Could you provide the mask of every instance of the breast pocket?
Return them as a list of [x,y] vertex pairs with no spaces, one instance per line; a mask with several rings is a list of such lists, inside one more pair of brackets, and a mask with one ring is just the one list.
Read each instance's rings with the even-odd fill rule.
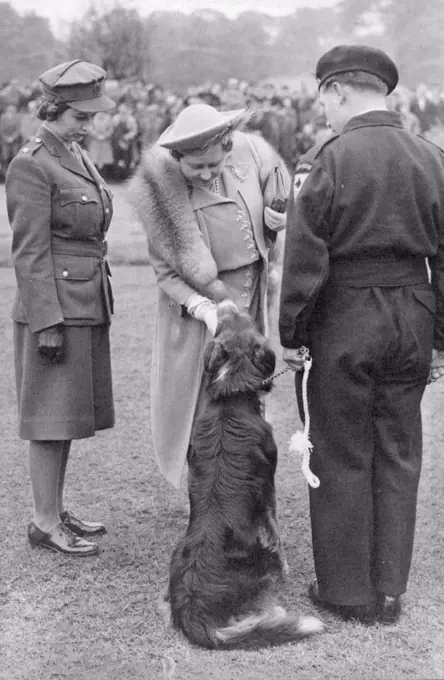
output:
[[53,261],[55,279],[57,292],[63,315],[67,319],[79,319],[92,320],[96,319],[96,299],[94,278],[95,272],[95,260],[91,258],[86,258],[62,255],[55,255]]
[[86,230],[90,233],[91,227],[99,226],[101,222],[102,214],[101,204],[98,197],[92,187],[74,187],[70,188],[60,188],[60,216],[62,224],[74,227],[76,232],[84,234],[85,230],[84,226],[89,228]]

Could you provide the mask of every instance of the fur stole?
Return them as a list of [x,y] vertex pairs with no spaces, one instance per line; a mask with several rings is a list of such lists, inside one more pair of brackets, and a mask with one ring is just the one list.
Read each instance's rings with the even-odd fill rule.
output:
[[162,259],[185,281],[192,287],[204,295],[214,298],[214,290],[217,286],[218,271],[216,263],[200,232],[197,219],[190,203],[187,184],[178,163],[166,149],[154,145],[146,150],[139,168],[129,184],[129,200],[146,232],[149,250]]
[[[189,199],[188,186],[178,163],[167,150],[155,144],[146,150],[136,173],[128,184],[128,199],[146,232],[149,252],[162,259],[189,285],[202,294],[218,302],[226,296],[225,286],[218,278],[217,265],[201,234],[196,216]],[[276,293],[278,275],[275,260],[279,258],[281,249],[276,243],[269,251],[269,283]],[[272,157],[275,162],[279,157],[263,139],[259,141],[266,149],[267,153],[263,154],[264,149],[260,148],[255,158]],[[252,147],[246,138],[252,135],[238,133],[234,135],[235,146],[240,143]],[[267,167],[268,163],[264,163],[264,171]],[[256,140],[253,148],[257,148]]]

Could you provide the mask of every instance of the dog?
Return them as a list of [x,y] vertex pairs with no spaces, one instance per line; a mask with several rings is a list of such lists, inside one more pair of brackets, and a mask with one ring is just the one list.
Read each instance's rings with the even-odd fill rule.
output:
[[210,649],[245,649],[271,646],[297,640],[324,629],[317,618],[292,616],[278,605],[272,587],[285,573],[287,569],[277,524],[274,479],[277,460],[277,449],[271,427],[262,416],[260,394],[271,389],[271,377],[275,368],[275,355],[268,342],[257,330],[251,318],[228,301],[218,305],[218,329],[204,351],[204,363],[206,386],[206,403],[196,423],[188,458],[190,515],[186,534],[174,550],[171,561],[169,585],[166,593],[173,626],[183,632],[192,644]]

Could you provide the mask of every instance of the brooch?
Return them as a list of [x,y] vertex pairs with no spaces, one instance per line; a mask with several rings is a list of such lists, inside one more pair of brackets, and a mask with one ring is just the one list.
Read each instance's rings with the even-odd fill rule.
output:
[[244,172],[243,173],[239,167],[239,166],[230,165],[229,167],[232,173],[236,178],[242,182],[246,180],[248,173],[248,165],[246,168]]

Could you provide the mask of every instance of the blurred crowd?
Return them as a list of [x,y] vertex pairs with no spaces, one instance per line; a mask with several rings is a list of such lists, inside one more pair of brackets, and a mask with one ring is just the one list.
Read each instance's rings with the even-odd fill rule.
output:
[[[93,161],[102,174],[109,179],[126,179],[138,164],[143,147],[152,144],[186,105],[203,102],[222,110],[238,109],[247,106],[256,112],[250,123],[251,131],[261,135],[280,152],[291,172],[301,156],[312,146],[329,137],[330,131],[318,103],[315,89],[310,91],[302,83],[297,89],[272,81],[254,86],[232,77],[226,84],[208,83],[198,87],[189,87],[182,95],[156,85],[148,85],[141,81],[107,81],[108,94],[116,101],[116,107],[111,113],[96,113],[84,143]],[[34,136],[41,123],[35,115],[40,93],[38,82],[25,85],[13,80],[0,88],[0,173],[4,175],[11,160],[25,141]],[[414,92],[400,85],[390,99],[390,106],[399,111],[407,129],[422,134],[444,148],[444,90],[420,84]]]

